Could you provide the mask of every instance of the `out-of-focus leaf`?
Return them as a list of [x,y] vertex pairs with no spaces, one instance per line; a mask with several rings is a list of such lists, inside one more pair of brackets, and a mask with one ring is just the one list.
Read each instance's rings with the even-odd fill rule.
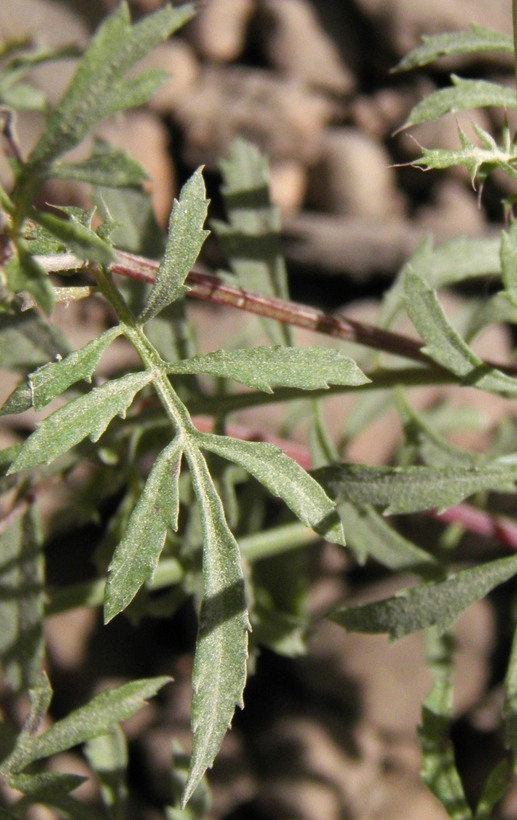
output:
[[347,535],[347,545],[355,552],[360,563],[364,563],[367,558],[372,558],[384,566],[394,571],[415,573],[425,578],[435,577],[439,572],[439,565],[433,556],[398,533],[372,506],[356,504],[343,500],[338,505],[338,510]]
[[447,32],[434,35],[422,35],[422,44],[409,52],[395,67],[393,71],[405,71],[426,65],[435,60],[442,57],[489,51],[513,54],[513,41],[511,36],[473,24],[468,31],[461,31]]
[[0,653],[4,680],[13,691],[17,693],[27,690],[35,684],[41,671],[44,647],[42,626],[44,610],[44,564],[41,546],[41,536],[35,516],[35,510],[31,508],[16,519],[0,536],[0,622],[2,626],[0,633]]
[[184,282],[198,256],[208,232],[202,228],[206,219],[208,204],[202,172],[200,167],[185,184],[181,190],[179,200],[175,200],[169,221],[168,238],[164,256],[161,263],[154,283],[139,321],[143,323],[148,321],[186,292]]
[[145,371],[130,374],[108,382],[73,400],[47,417],[28,438],[7,474],[29,469],[53,461],[88,436],[94,441],[98,440],[114,416],[119,415],[124,417],[135,396],[152,379],[152,373]]
[[[26,171],[28,175],[79,144],[100,120],[132,105],[143,103],[156,88],[156,80],[147,72],[127,82],[126,75],[130,68],[151,50],[192,17],[195,9],[190,3],[174,9],[169,5],[145,17],[137,24],[131,25],[128,3],[122,1],[116,9],[101,25],[83,57],[71,83],[57,107],[50,115],[42,137],[33,150]],[[152,81],[147,89],[142,85],[148,76]]]
[[4,265],[8,289],[15,293],[26,292],[30,294],[45,313],[49,314],[54,304],[54,294],[52,286],[46,273],[34,258],[28,252],[26,243],[22,240],[18,240],[16,249],[17,253]]
[[[280,233],[281,227],[278,209],[271,203],[269,187],[269,172],[267,160],[254,145],[239,136],[231,144],[227,157],[220,164],[223,180],[222,192],[228,216],[229,224],[213,220],[213,227],[231,264],[232,269],[243,287],[267,295],[288,299],[287,274],[280,244]],[[263,320],[263,325],[272,342],[279,344],[288,344],[292,341],[289,327],[270,320]]]
[[433,685],[423,704],[422,711],[422,724],[418,731],[423,760],[421,777],[431,792],[443,806],[449,817],[458,820],[472,820],[472,814],[468,805],[459,773],[456,766],[454,750],[450,736],[450,722],[452,715],[452,703],[453,639],[450,633],[440,635],[432,628],[426,631],[426,664],[433,677]]
[[99,154],[81,162],[71,163],[55,162],[49,170],[49,178],[72,180],[91,184],[117,188],[139,186],[147,177],[147,173],[140,164],[131,158],[123,150],[115,150],[110,152]]
[[99,779],[102,799],[110,820],[126,820],[128,813],[127,799],[128,793],[126,778],[128,758],[126,739],[119,725],[114,725],[108,734],[100,735],[88,741],[85,748],[86,757]]
[[64,357],[70,352],[70,348],[62,332],[48,324],[35,311],[12,315],[4,315],[0,317],[0,359],[3,367],[23,374],[57,357]]
[[46,212],[33,210],[30,214],[32,218],[63,242],[66,247],[81,259],[106,265],[114,260],[114,252],[110,245],[100,238],[95,232],[73,220],[65,220]]
[[480,467],[432,467],[428,466],[390,467],[371,467],[363,465],[347,464],[333,465],[313,471],[312,475],[336,501],[349,501],[355,504],[370,504],[379,508],[387,514],[403,514],[431,509],[445,510],[481,490],[491,490],[501,492],[514,492],[517,476],[517,466],[493,460]]
[[330,614],[329,618],[350,631],[369,633],[389,633],[394,640],[430,626],[435,626],[440,633],[450,627],[463,611],[474,602],[483,598],[494,588],[512,578],[517,572],[517,555],[501,559],[455,573],[443,581],[418,585],[404,590],[396,596],[377,602],[360,606],[341,608]]
[[505,289],[505,294],[514,307],[517,307],[517,222],[514,221],[507,232],[503,232],[501,243],[501,260],[502,276]]

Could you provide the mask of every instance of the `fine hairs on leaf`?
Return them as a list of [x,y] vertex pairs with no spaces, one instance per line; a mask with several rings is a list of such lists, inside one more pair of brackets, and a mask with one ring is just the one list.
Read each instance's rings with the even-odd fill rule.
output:
[[[0,454],[0,660],[7,705],[0,726],[0,776],[11,801],[5,815],[22,819],[38,804],[73,820],[103,815],[119,820],[148,809],[132,775],[138,764],[123,725],[170,681],[169,668],[185,669],[192,654],[191,752],[185,753],[176,738],[176,703],[166,690],[143,730],[170,729],[170,763],[150,810],[171,819],[211,817],[210,773],[238,708],[244,708],[246,678],[260,667],[263,647],[288,659],[311,650],[320,618],[366,636],[384,634],[395,640],[423,630],[431,682],[417,736],[422,753],[422,781],[450,818],[489,818],[507,794],[517,753],[517,640],[515,634],[505,679],[502,720],[511,763],[501,749],[474,801],[452,739],[457,618],[517,575],[515,500],[517,480],[517,366],[473,352],[473,340],[488,324],[517,324],[517,197],[505,191],[502,234],[450,238],[444,243],[423,236],[384,294],[375,325],[290,300],[279,213],[270,194],[268,160],[254,144],[238,136],[221,159],[208,151],[206,166],[192,168],[173,203],[165,232],[154,214],[143,168],[123,151],[94,136],[101,120],[145,104],[165,78],[164,71],[138,68],[138,62],[195,15],[198,3],[166,4],[132,23],[129,2],[120,2],[103,20],[80,59],[77,49],[34,46],[28,41],[0,44],[0,103],[43,114],[46,125],[26,159],[17,142],[10,111],[2,117],[13,181],[0,188],[0,365],[13,376],[1,413],[8,437]],[[517,104],[516,91],[506,81],[467,76],[478,53],[516,56],[513,38],[474,23],[467,31],[428,35],[393,70],[402,72],[461,55],[463,72],[413,106],[402,129],[475,108],[502,108],[511,115]],[[107,668],[118,684],[108,684],[96,639],[85,652],[90,669],[78,688],[77,704],[65,711],[55,630],[46,630],[46,619],[79,607],[104,608],[103,641],[135,633],[153,636],[153,651],[132,659],[133,645],[118,646]],[[478,188],[495,171],[512,185],[517,177],[517,140],[507,117],[498,134],[476,125],[458,132],[458,148],[424,147],[411,165],[428,171],[464,167]],[[248,313],[245,333],[212,346],[196,342],[191,296]],[[78,56],[72,81],[54,107],[32,83],[32,67]],[[509,409],[502,421],[482,425],[477,408],[450,401],[449,386],[464,396],[481,390]],[[86,206],[46,204],[41,187],[52,180],[86,184],[91,198]],[[60,301],[75,311],[81,299],[98,317],[71,344],[60,329]],[[78,746],[91,773],[92,803],[80,794],[84,776],[53,767]],[[375,423],[384,416],[385,429],[398,424],[397,445],[381,461]],[[466,306],[459,318],[448,319],[441,291],[459,286]],[[380,572],[391,575],[388,597],[372,601],[369,588]],[[249,412],[281,402],[287,411],[281,424]],[[482,432],[473,452],[451,437],[467,429]],[[279,689],[263,694],[273,733]],[[116,666],[124,652],[130,661],[121,670],[146,667],[134,681]],[[362,464],[354,446],[367,438],[372,459]],[[247,728],[239,723],[233,739],[246,754]],[[299,346],[293,326],[312,332],[310,346]],[[90,155],[68,155],[92,135]],[[198,264],[225,259],[217,275]],[[369,597],[346,599],[358,581]],[[44,649],[47,631],[54,643],[48,665]],[[183,697],[182,684],[169,687],[172,697]],[[430,388],[431,400],[420,401],[419,388]],[[197,35],[190,32],[182,45],[189,50]],[[263,729],[257,725],[254,749],[260,747]],[[330,426],[326,397],[334,396]],[[200,321],[218,323],[216,310]],[[178,169],[190,164],[187,150]]]

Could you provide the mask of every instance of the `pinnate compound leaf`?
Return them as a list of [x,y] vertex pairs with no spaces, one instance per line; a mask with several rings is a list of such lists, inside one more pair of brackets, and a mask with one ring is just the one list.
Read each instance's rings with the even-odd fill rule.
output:
[[501,261],[502,277],[505,288],[505,294],[510,302],[517,308],[517,222],[514,221],[507,232],[502,232],[501,249]]
[[0,534],[0,622],[2,626],[0,633],[0,653],[2,660],[3,679],[14,692],[19,693],[35,685],[41,671],[44,650],[42,626],[44,610],[44,574],[41,536],[35,514],[35,510],[31,508],[18,518]]
[[7,474],[29,469],[53,461],[88,436],[95,442],[99,439],[112,419],[117,415],[124,417],[135,396],[152,379],[152,373],[144,371],[136,373],[129,374],[109,382],[70,402],[47,417],[27,439]]
[[369,504],[379,508],[387,514],[403,514],[436,508],[443,511],[481,490],[490,490],[502,492],[514,492],[517,479],[517,466],[510,462],[506,464],[502,461],[493,460],[481,466],[445,467],[416,466],[402,467],[373,467],[351,464],[332,465],[313,471],[312,475],[338,503],[345,501],[360,505]]
[[249,387],[259,389],[269,393],[273,392],[273,385],[291,387],[307,390],[326,389],[330,384],[351,385],[362,385],[369,381],[352,359],[344,355],[341,351],[330,348],[293,348],[278,345],[228,351],[222,350],[198,356],[169,365],[169,372],[188,374],[203,373],[225,378],[231,378]]
[[186,290],[184,282],[199,254],[205,239],[209,232],[203,229],[207,214],[208,202],[201,168],[199,168],[184,185],[180,193],[179,201],[175,199],[169,222],[167,246],[154,283],[143,311],[139,318],[142,323],[151,319],[163,309],[183,295]]
[[23,767],[32,762],[58,753],[110,731],[113,726],[130,717],[145,705],[145,700],[153,695],[172,679],[166,676],[152,678],[133,681],[114,689],[106,690],[97,695],[86,705],[77,709],[68,716],[54,724],[47,732],[32,739],[31,747],[24,754]]
[[126,81],[125,76],[132,66],[194,15],[194,6],[189,3],[175,9],[168,5],[152,14],[148,15],[135,25],[131,25],[128,3],[123,1],[100,27],[83,57],[68,89],[57,107],[50,115],[43,135],[30,156],[26,174],[32,174],[35,166],[43,166],[80,143],[99,121],[133,104],[141,104],[157,86],[154,79],[151,88],[140,88],[141,93],[137,95],[136,80]]
[[405,290],[407,311],[412,321],[425,343],[423,351],[439,364],[462,379],[464,385],[512,397],[517,397],[517,380],[484,363],[463,340],[448,321],[435,293],[412,269],[408,267],[405,277]]
[[453,86],[433,92],[426,97],[413,108],[400,130],[423,123],[439,119],[448,114],[476,108],[493,106],[499,108],[513,109],[517,107],[517,94],[513,88],[482,80],[465,80],[455,75],[451,75]]
[[113,249],[93,231],[74,220],[66,220],[49,213],[32,209],[31,214],[32,218],[55,236],[71,251],[81,259],[106,265],[113,261],[114,257]]
[[105,598],[105,622],[109,621],[126,608],[144,583],[151,581],[164,545],[168,527],[177,530],[179,506],[178,481],[183,450],[181,440],[175,438],[159,455],[149,475],[140,498],[131,515],[125,535],[117,547],[110,565]]
[[349,630],[365,633],[389,633],[394,640],[430,626],[435,626],[440,633],[449,628],[464,610],[474,602],[483,598],[496,587],[512,578],[517,572],[517,556],[513,556],[501,559],[455,573],[444,581],[417,585],[405,590],[393,597],[377,602],[359,606],[342,608],[332,613],[329,618]]
[[193,700],[192,704],[193,750],[188,777],[183,796],[183,806],[187,803],[206,771],[211,766],[233,717],[236,705],[243,706],[242,697],[246,679],[247,635],[249,627],[243,578],[238,545],[227,525],[221,501],[217,493],[203,456],[197,448],[191,447],[187,452],[195,492],[199,503],[204,538],[203,555],[203,590],[193,675]]
[[56,179],[64,179],[87,183],[97,186],[104,186],[117,188],[122,187],[135,187],[140,185],[148,176],[144,168],[137,162],[131,158],[123,150],[114,150],[93,156],[81,162],[71,163],[54,163],[49,170],[49,177]]
[[208,434],[200,435],[198,441],[200,446],[242,467],[274,494],[280,497],[301,521],[331,542],[345,545],[345,538],[342,525],[337,514],[335,504],[327,495],[319,483],[312,478],[303,468],[274,445],[260,442],[248,442],[227,437]]
[[447,32],[434,35],[423,35],[421,44],[408,53],[395,67],[393,71],[405,71],[426,65],[438,58],[487,51],[513,54],[513,40],[511,36],[473,24],[468,31],[458,32]]

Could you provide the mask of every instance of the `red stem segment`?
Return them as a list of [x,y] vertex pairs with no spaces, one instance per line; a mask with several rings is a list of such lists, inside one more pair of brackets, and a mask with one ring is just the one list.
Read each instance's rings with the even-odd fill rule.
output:
[[[422,351],[420,341],[371,325],[294,302],[253,292],[237,286],[227,284],[216,276],[193,268],[187,279],[189,296],[242,310],[289,325],[300,327],[359,344],[384,352],[404,357],[430,366],[434,369],[448,373]],[[142,281],[153,282],[158,268],[158,262],[117,250],[116,262],[111,266],[114,273]],[[487,365],[517,376],[517,366],[502,364],[486,361]]]

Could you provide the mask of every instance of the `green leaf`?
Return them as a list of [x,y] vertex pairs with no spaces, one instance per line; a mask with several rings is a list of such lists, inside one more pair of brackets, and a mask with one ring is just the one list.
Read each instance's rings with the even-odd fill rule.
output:
[[462,129],[458,128],[461,149],[422,149],[422,156],[411,164],[416,167],[421,167],[425,170],[438,169],[443,169],[462,165],[466,167],[474,185],[477,179],[482,184],[489,174],[498,169],[504,172],[512,179],[517,179],[517,171],[515,167],[517,163],[517,146],[512,141],[500,147],[490,134],[473,123],[472,127],[480,141],[481,145],[476,144],[470,140]]
[[387,514],[403,514],[431,509],[445,510],[481,490],[492,490],[502,492],[514,492],[517,479],[517,467],[511,463],[505,464],[501,461],[494,460],[479,467],[431,467],[427,466],[391,467],[371,467],[363,465],[347,464],[333,465],[313,471],[312,475],[338,503],[345,501],[361,505],[370,504],[381,509]]
[[166,820],[203,820],[210,816],[211,802],[210,788],[205,776],[194,792],[188,804],[184,809],[180,808],[181,798],[187,778],[190,759],[177,740],[172,740],[172,757],[170,774],[172,783],[173,805],[165,809]]
[[[287,299],[289,298],[286,270],[281,248],[280,237],[281,225],[279,211],[271,202],[269,186],[270,182],[268,162],[255,145],[238,136],[230,145],[227,158],[219,162],[223,180],[222,192],[228,217],[229,225],[215,219],[212,224],[224,250],[230,261],[232,270],[242,286],[256,292]],[[291,331],[287,326],[265,319],[262,323],[271,340],[277,344],[291,344]]]
[[182,439],[176,438],[159,455],[150,473],[140,498],[130,518],[126,532],[115,552],[110,566],[105,598],[105,622],[108,622],[127,607],[138,591],[146,582],[151,581],[164,545],[168,527],[177,530],[179,506],[178,483],[183,447]]
[[496,765],[490,773],[484,785],[482,794],[479,800],[475,816],[475,820],[491,820],[495,815],[495,807],[504,796],[511,784],[511,768],[507,760],[503,760]]
[[113,261],[114,257],[113,249],[93,231],[75,221],[63,219],[47,212],[38,211],[34,208],[31,212],[31,217],[55,236],[71,251],[81,259],[106,265]]
[[40,802],[45,803],[49,799],[56,798],[60,795],[69,793],[88,779],[79,775],[59,773],[55,772],[44,772],[35,774],[19,774],[9,777],[9,786],[32,798],[32,802]]
[[49,178],[71,180],[88,183],[97,186],[101,185],[114,188],[139,186],[148,176],[146,171],[139,163],[132,159],[123,150],[115,150],[93,156],[83,162],[69,163],[55,162],[49,170]]
[[41,671],[43,660],[44,644],[42,627],[44,608],[44,561],[41,546],[41,536],[35,516],[36,511],[32,508],[16,519],[0,536],[0,622],[2,626],[0,633],[0,655],[2,659],[3,679],[14,692],[18,693],[26,690],[35,684]]
[[17,736],[14,746],[10,754],[2,763],[0,771],[6,778],[10,778],[13,774],[22,770],[26,764],[27,757],[30,756],[34,737],[38,732],[46,716],[52,697],[52,690],[46,672],[40,672],[34,684],[29,690],[30,710],[21,730]]
[[29,375],[28,379],[33,405],[38,411],[73,384],[81,380],[90,382],[102,356],[112,341],[121,334],[120,326],[109,329],[80,349],[71,353],[63,360],[45,365]]
[[450,737],[450,727],[452,716],[453,694],[452,680],[454,639],[450,633],[440,635],[433,629],[428,629],[426,635],[426,664],[433,676],[433,685],[423,704],[422,711],[422,725],[418,731],[423,760],[421,778],[447,812],[447,816],[456,820],[468,820],[472,815],[466,799],[460,776],[456,766],[454,750]]
[[405,287],[407,310],[412,321],[425,343],[423,351],[439,364],[462,379],[464,385],[501,394],[510,397],[517,397],[517,380],[484,363],[463,340],[447,320],[435,293],[412,269],[408,268],[405,277]]
[[175,199],[169,222],[168,239],[164,255],[154,283],[139,321],[143,323],[157,315],[160,311],[179,298],[186,292],[184,282],[198,256],[205,239],[209,232],[203,229],[206,218],[208,204],[202,172],[200,167],[184,185],[180,193],[179,201]]
[[242,467],[274,494],[280,497],[300,520],[307,526],[313,529],[329,541],[344,545],[345,538],[342,526],[338,518],[335,506],[319,484],[299,465],[285,454],[276,446],[260,442],[248,442],[223,436],[200,434],[198,439],[200,446]]
[[206,771],[212,764],[231,721],[236,705],[243,706],[242,695],[246,679],[247,644],[248,621],[243,577],[238,546],[226,523],[223,508],[202,454],[192,446],[186,451],[201,515],[204,541],[203,550],[203,595],[201,605],[193,675],[193,697],[192,706],[193,750],[189,773],[183,796],[183,807],[187,803]]
[[73,352],[61,360],[44,365],[28,376],[28,385],[24,381],[12,392],[0,410],[0,416],[4,415],[21,413],[32,407],[41,409],[67,389],[71,385],[81,380],[91,382],[92,376],[103,354],[112,341],[120,335],[121,331],[119,327],[114,327],[105,332],[81,349]]
[[507,232],[502,232],[501,247],[501,261],[502,277],[505,288],[505,294],[513,306],[517,307],[517,222],[514,221]]
[[[131,105],[145,102],[151,88],[138,87],[138,78],[127,82],[125,76],[132,66],[194,15],[194,6],[189,3],[175,10],[168,5],[132,26],[127,2],[121,2],[116,9],[101,25],[83,57],[70,85],[58,106],[50,115],[43,135],[31,154],[25,174],[32,175],[35,166],[43,166],[80,143],[99,121]],[[155,90],[156,84],[154,79],[150,86]]]
[[114,246],[139,255],[153,258],[160,257],[164,251],[165,243],[163,234],[156,220],[149,194],[145,191],[138,188],[116,189],[99,186],[94,193],[94,199],[105,222],[110,220],[113,227],[110,238]]
[[85,753],[90,765],[95,772],[100,782],[102,800],[107,809],[110,820],[126,820],[128,813],[128,807],[127,803],[128,793],[126,778],[126,774],[128,759],[126,739],[120,727],[116,724],[108,734],[100,735],[88,741],[85,748]]
[[355,552],[360,563],[364,563],[367,557],[372,558],[384,566],[394,571],[415,573],[425,578],[435,577],[440,571],[440,566],[433,556],[401,535],[370,505],[360,505],[343,500],[338,503],[338,511],[347,535],[347,545]]
[[496,587],[512,578],[517,572],[517,556],[512,556],[454,573],[444,581],[422,584],[404,590],[395,596],[375,603],[339,609],[328,617],[348,630],[366,633],[389,633],[394,640],[429,626],[435,626],[440,633],[449,628],[464,610],[474,602],[483,598]]
[[34,761],[65,751],[79,744],[109,732],[114,725],[130,717],[145,705],[145,699],[154,696],[156,692],[172,679],[166,676],[133,681],[114,689],[106,690],[97,695],[86,705],[77,709],[68,716],[59,721],[43,734],[33,738],[31,746],[24,756],[23,767]]
[[426,65],[438,58],[487,51],[513,54],[513,40],[511,36],[473,24],[468,31],[457,31],[441,33],[436,35],[423,35],[421,44],[407,54],[391,71],[405,71]]
[[152,373],[145,371],[126,375],[93,389],[85,395],[73,400],[47,417],[25,442],[18,456],[10,467],[9,474],[28,469],[53,461],[88,436],[95,442],[99,439],[114,416],[118,415],[124,417],[135,396],[152,379]]
[[70,348],[64,336],[57,328],[50,325],[34,311],[18,314],[0,316],[0,360],[4,368],[25,374],[36,367],[57,357],[64,357],[70,352]]
[[406,442],[426,464],[435,467],[460,467],[473,468],[478,467],[482,469],[487,460],[486,456],[481,455],[463,450],[450,444],[430,427],[421,414],[417,413],[408,403],[402,393],[398,391],[396,399],[397,408],[401,417]]
[[426,122],[436,120],[448,114],[476,108],[492,106],[498,108],[514,109],[517,105],[517,95],[513,88],[482,80],[466,80],[451,74],[452,87],[441,89],[430,94],[426,97],[413,108],[400,130]]
[[224,378],[231,378],[249,387],[259,389],[269,393],[273,392],[272,385],[286,386],[307,390],[326,389],[330,384],[351,385],[361,385],[370,381],[352,360],[337,349],[319,347],[309,348],[293,348],[278,345],[270,347],[260,347],[228,351],[220,350],[183,361],[170,363],[167,370],[173,373],[202,373]]
[[16,254],[4,266],[8,289],[15,293],[26,292],[32,296],[37,304],[45,313],[50,314],[54,304],[54,291],[46,273],[28,251],[26,243],[20,239],[16,246]]

